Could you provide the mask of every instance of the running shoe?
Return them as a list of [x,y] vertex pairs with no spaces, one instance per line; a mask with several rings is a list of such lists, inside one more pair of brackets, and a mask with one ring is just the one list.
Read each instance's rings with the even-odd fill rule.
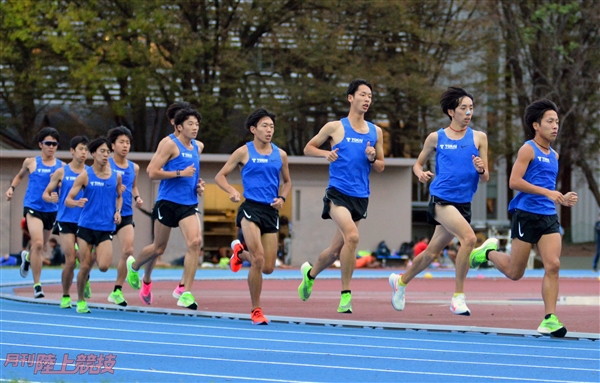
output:
[[28,276],[30,263],[29,260],[29,253],[26,249],[21,252],[21,257],[20,274],[22,278],[26,278]]
[[351,298],[352,299],[351,293],[343,293],[341,296],[340,303],[338,309],[337,308],[338,313],[347,313],[351,314],[352,312]]
[[126,263],[127,265],[127,276],[126,278],[128,283],[134,290],[138,290],[141,288],[141,284],[140,279],[138,273],[138,271],[133,270],[132,266],[135,261],[134,257],[130,255],[127,259]]
[[68,309],[72,308],[72,306],[70,296],[65,296],[61,298],[60,308],[63,309]]
[[182,286],[178,285],[173,292],[172,295],[175,299],[179,299],[184,292],[185,290],[185,286]]
[[257,308],[253,310],[251,314],[252,324],[257,325],[268,325],[269,320],[265,317],[263,313],[261,308]]
[[402,286],[398,283],[400,279],[401,275],[393,273],[389,277],[389,283],[392,288],[393,293],[391,302],[394,309],[398,311],[402,311],[405,306],[405,292],[406,286]]
[[78,301],[77,304],[76,309],[77,313],[84,314],[91,313],[87,305],[87,302],[84,300],[80,301]]
[[152,282],[148,283],[142,282],[142,287],[140,291],[139,296],[142,301],[145,305],[151,305],[153,302],[153,297],[151,289],[152,287]]
[[183,292],[178,300],[177,305],[181,307],[185,307],[192,310],[197,310],[197,304],[193,296],[190,292],[186,291],[184,292]]
[[549,318],[543,320],[537,330],[540,333],[544,335],[549,335],[561,338],[565,336],[567,332],[567,330],[554,314],[551,314]]
[[86,284],[84,290],[84,298],[89,299],[92,297],[91,285],[89,279],[86,282]]
[[34,286],[34,298],[42,298],[45,296],[43,292],[41,284],[37,284],[35,285]]
[[482,245],[474,249],[471,253],[469,258],[469,262],[470,268],[476,268],[488,261],[486,254],[488,250],[497,251],[498,247],[498,239],[494,238],[490,238],[484,241]]
[[460,294],[454,297],[453,297],[451,301],[450,310],[453,314],[466,316],[470,316],[470,311],[466,304],[465,300],[465,296],[464,294]]
[[303,279],[301,283],[298,288],[299,297],[303,301],[308,300],[311,294],[314,282],[314,279],[309,279],[308,274],[312,268],[312,264],[305,262],[301,267],[301,271]]
[[119,289],[114,291],[108,296],[107,300],[112,303],[114,303],[120,306],[126,307],[127,306],[127,302],[124,297],[122,291]]
[[244,249],[244,248],[241,242],[237,239],[233,241],[232,240],[231,246],[233,253],[231,257],[230,258],[230,267],[233,272],[237,272],[241,269],[243,262],[239,256]]

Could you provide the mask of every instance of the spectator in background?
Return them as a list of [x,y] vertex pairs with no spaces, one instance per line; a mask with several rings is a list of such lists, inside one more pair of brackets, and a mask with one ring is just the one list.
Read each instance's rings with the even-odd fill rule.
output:
[[596,250],[595,255],[593,261],[593,269],[596,273],[598,270],[598,263],[600,256],[600,213],[597,220],[595,224],[595,232]]
[[51,258],[43,258],[43,264],[47,266],[57,266],[61,265],[65,263],[65,256],[60,247],[55,237],[51,237],[48,242],[51,248]]
[[429,241],[428,237],[423,237],[414,245],[413,250],[413,258],[417,257],[417,256],[427,248]]

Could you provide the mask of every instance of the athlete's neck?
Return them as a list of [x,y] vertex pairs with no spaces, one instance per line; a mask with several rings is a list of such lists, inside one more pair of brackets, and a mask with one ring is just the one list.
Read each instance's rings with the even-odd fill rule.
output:
[[110,169],[107,161],[107,164],[103,165],[96,162],[94,162],[92,166],[92,167],[94,171],[97,175],[100,174],[107,172]]
[[453,120],[452,120],[451,124],[448,127],[453,131],[458,133],[466,131],[468,127],[468,125],[460,125]]
[[269,154],[272,150],[271,142],[264,142],[255,138],[253,141],[255,149],[260,153],[263,154]]
[[42,152],[41,157],[42,161],[45,162],[53,162],[55,160],[55,156],[53,155],[47,155]]
[[546,150],[550,150],[550,146],[551,142],[541,137],[537,136],[532,140],[538,145],[538,146]]
[[191,145],[192,138],[185,137],[183,134],[181,134],[177,137],[183,145],[189,148]]
[[[113,160],[116,164],[120,166],[122,165],[127,165],[127,161],[126,157],[120,155],[115,153],[113,153]],[[123,167],[125,166],[121,166]]]
[[364,113],[357,113],[355,112],[351,109],[348,116],[348,119],[351,125],[355,130],[364,128],[365,124],[365,122]]
[[69,164],[71,170],[78,172],[82,171],[85,167],[85,163],[75,159],[73,159]]

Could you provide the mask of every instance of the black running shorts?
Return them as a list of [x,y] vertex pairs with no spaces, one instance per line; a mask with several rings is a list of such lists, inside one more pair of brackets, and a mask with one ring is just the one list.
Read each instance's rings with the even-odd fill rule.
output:
[[326,191],[323,201],[324,205],[322,213],[322,219],[331,219],[330,212],[330,202],[337,206],[341,206],[350,211],[353,221],[356,222],[367,218],[367,211],[369,199],[349,196],[330,186]]
[[279,231],[279,211],[269,205],[246,199],[240,206],[236,219],[236,226],[241,227],[242,218],[255,223],[260,228],[261,234],[276,233]]
[[443,205],[441,206],[449,205],[454,206],[465,219],[469,224],[471,221],[471,203],[456,203],[444,200],[440,198],[435,196],[431,196],[426,216],[427,223],[434,225],[440,225],[440,223],[435,220],[435,205]]
[[527,243],[536,244],[542,236],[555,233],[560,233],[560,226],[558,218],[558,215],[543,215],[531,213],[517,209],[512,217],[511,238],[515,240],[515,238]]

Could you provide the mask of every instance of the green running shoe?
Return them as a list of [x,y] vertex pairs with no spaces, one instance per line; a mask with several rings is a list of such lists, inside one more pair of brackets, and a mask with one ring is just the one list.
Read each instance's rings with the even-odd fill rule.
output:
[[192,294],[188,291],[187,291],[182,294],[178,300],[177,305],[181,307],[185,307],[192,310],[196,310],[197,308],[197,304]]
[[352,298],[351,293],[343,293],[341,296],[340,302],[339,306],[337,310],[340,313],[352,313],[352,309],[351,300]]
[[140,277],[139,279],[138,271],[133,270],[132,266],[135,261],[134,257],[130,255],[127,259],[127,276],[126,278],[129,285],[135,290],[140,290],[141,286]]
[[469,258],[469,262],[470,268],[476,268],[483,264],[487,262],[486,254],[488,250],[497,251],[498,247],[498,239],[494,238],[489,238],[480,246],[474,249],[471,253]]
[[567,330],[554,314],[551,314],[549,318],[543,320],[537,330],[540,333],[544,335],[550,335],[556,337],[561,338],[565,336],[567,332]]
[[301,267],[301,271],[303,278],[301,283],[298,288],[299,297],[303,301],[308,300],[311,294],[314,282],[314,279],[309,279],[308,274],[312,268],[309,262],[305,262]]
[[117,290],[112,292],[111,293],[108,298],[107,298],[109,302],[114,303],[118,305],[123,307],[127,306],[127,302],[124,297],[121,290]]
[[76,311],[81,314],[91,313],[87,305],[87,302],[84,300],[77,302]]
[[60,308],[63,309],[68,309],[72,308],[72,306],[70,296],[66,296],[61,298]]
[[91,285],[89,279],[86,283],[84,290],[84,298],[89,299],[92,297]]

